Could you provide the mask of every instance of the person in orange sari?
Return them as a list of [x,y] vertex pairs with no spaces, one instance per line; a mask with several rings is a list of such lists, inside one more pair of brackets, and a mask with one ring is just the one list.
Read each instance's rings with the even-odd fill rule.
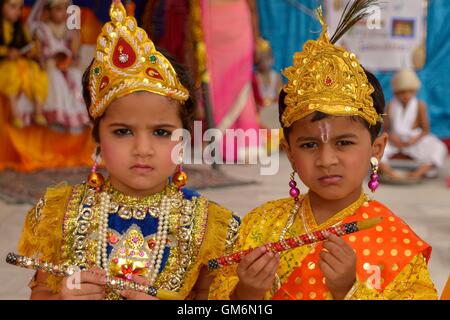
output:
[[[328,37],[326,24],[319,8],[318,15],[324,29],[319,39],[305,43],[302,51],[295,54],[293,66],[283,71],[288,80],[280,95],[280,119],[285,135],[284,147],[294,170],[290,183],[290,198],[271,201],[252,211],[244,217],[233,251],[244,250],[343,223],[379,217],[384,219],[375,227],[341,237],[330,234],[325,241],[284,251],[280,253],[267,252],[262,248],[253,251],[238,264],[220,269],[210,288],[209,299],[278,299],[296,300],[341,299],[437,299],[437,293],[430,276],[427,266],[432,249],[399,217],[392,213],[388,207],[365,194],[362,184],[371,166],[369,187],[373,192],[378,186],[377,176],[378,162],[382,157],[387,140],[387,133],[380,134],[381,124],[385,103],[381,87],[374,75],[364,69],[357,60],[354,54],[334,45],[339,36]],[[294,178],[295,172],[309,189],[307,194],[301,195]]]

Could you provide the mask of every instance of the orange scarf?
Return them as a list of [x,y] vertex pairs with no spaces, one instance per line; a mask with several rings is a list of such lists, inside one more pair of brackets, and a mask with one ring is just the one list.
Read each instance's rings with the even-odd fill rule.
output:
[[[344,219],[344,223],[382,216],[384,220],[374,228],[368,229],[341,237],[353,247],[357,256],[357,263],[356,270],[359,281],[364,282],[368,281],[375,289],[382,291],[418,253],[422,253],[428,263],[431,252],[431,247],[417,236],[410,227],[380,203],[376,201],[372,201],[360,207],[355,214]],[[305,257],[298,268],[294,269],[288,279],[275,294],[272,299],[276,300],[287,299],[292,300],[303,299],[308,300],[325,299],[329,291],[325,284],[325,279],[318,263],[320,258],[319,254],[322,249],[322,242]],[[381,279],[377,282],[376,275],[380,275]]]

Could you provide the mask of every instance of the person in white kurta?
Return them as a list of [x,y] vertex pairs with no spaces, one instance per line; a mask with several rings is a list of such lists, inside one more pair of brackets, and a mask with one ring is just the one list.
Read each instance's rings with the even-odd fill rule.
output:
[[410,70],[402,70],[394,76],[392,83],[395,97],[388,106],[387,116],[385,120],[385,129],[389,134],[389,139],[380,167],[381,171],[388,175],[395,177],[395,174],[389,164],[389,159],[394,155],[398,153],[408,156],[416,161],[420,164],[418,168],[409,174],[409,178],[416,179],[425,176],[429,177],[437,175],[438,169],[442,167],[446,156],[448,152],[445,144],[435,136],[430,133],[430,128],[427,113],[427,108],[425,103],[417,98],[416,94],[420,86],[420,81],[415,73]]
[[[35,36],[40,41],[44,64],[48,74],[49,82],[49,91],[48,96],[43,108],[45,115],[50,126],[57,129],[61,129],[73,133],[80,132],[89,122],[87,111],[82,96],[82,73],[76,66],[79,47],[79,30],[69,30],[66,25],[67,17],[67,7],[71,4],[71,0],[38,0],[34,6],[28,22]],[[47,10],[48,14],[48,20],[44,22],[40,20],[43,10]]]

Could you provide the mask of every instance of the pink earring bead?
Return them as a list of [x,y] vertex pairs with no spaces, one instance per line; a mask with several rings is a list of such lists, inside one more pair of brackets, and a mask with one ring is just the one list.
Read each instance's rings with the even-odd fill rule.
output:
[[368,186],[373,193],[378,187],[379,185],[378,179],[378,175],[376,174],[372,174],[370,177],[370,182],[369,180]]
[[299,189],[295,187],[294,187],[290,189],[290,196],[294,198],[298,198],[298,197],[300,193]]

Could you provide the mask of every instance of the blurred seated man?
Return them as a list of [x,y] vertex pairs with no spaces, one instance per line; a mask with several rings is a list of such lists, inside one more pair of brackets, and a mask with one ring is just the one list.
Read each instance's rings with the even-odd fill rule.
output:
[[446,145],[440,140],[430,133],[430,126],[427,113],[427,107],[425,103],[419,100],[416,96],[421,84],[415,72],[411,70],[406,69],[396,73],[392,81],[392,86],[395,96],[388,106],[384,124],[385,131],[389,133],[389,140],[380,167],[382,173],[390,178],[397,179],[399,178],[388,162],[391,157],[400,153],[418,162],[419,166],[413,171],[408,174],[408,179],[413,180],[417,180],[423,177],[436,177],[438,173],[438,169],[443,166],[447,151]]

